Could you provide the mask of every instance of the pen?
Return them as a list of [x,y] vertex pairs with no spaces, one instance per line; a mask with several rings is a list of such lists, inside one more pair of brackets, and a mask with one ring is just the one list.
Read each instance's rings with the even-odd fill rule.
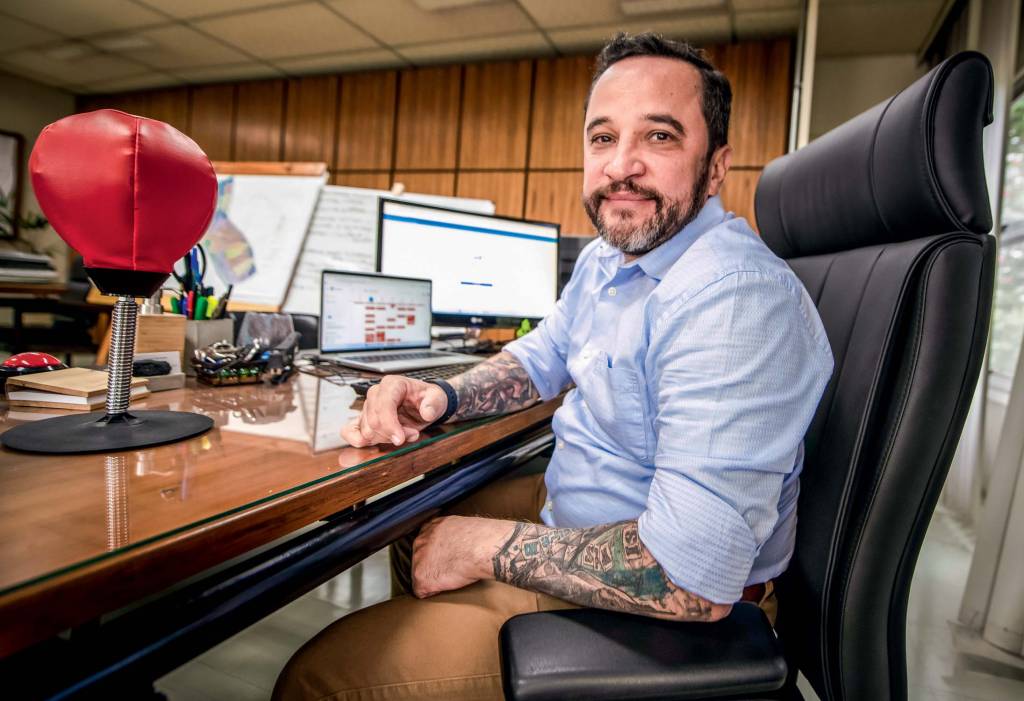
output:
[[207,305],[207,298],[201,295],[196,295],[195,298],[194,319],[198,320],[202,320],[206,319]]
[[197,248],[193,247],[190,252],[190,267],[191,271],[192,287],[189,291],[195,291],[198,286],[199,274],[200,276],[199,262]]
[[226,292],[220,300],[217,306],[217,318],[219,319],[225,317],[227,312],[227,304],[233,289],[233,284],[228,286],[228,288]]
[[189,290],[187,294],[186,313],[187,318],[194,319],[195,303],[195,291]]

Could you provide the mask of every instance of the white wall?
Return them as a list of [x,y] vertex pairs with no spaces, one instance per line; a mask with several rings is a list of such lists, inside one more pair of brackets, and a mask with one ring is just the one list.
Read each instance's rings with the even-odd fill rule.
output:
[[815,138],[890,97],[926,73],[924,67],[918,67],[915,54],[886,54],[880,55],[830,57],[816,57],[810,125],[810,139]]
[[[42,129],[50,123],[74,112],[74,97],[69,93],[22,78],[0,72],[0,129],[21,133],[26,139],[25,155],[26,163],[36,138]],[[65,272],[68,255],[68,249],[52,229],[48,228],[23,232],[22,236],[29,241],[40,251],[51,255],[61,271]],[[26,164],[23,175],[22,213],[41,212],[32,191]]]

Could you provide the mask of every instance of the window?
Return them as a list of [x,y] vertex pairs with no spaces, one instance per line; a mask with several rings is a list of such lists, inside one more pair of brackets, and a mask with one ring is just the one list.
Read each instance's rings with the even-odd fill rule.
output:
[[1011,107],[1006,153],[1002,210],[1002,228],[997,273],[989,363],[989,369],[995,379],[1005,380],[1007,385],[1013,376],[1024,331],[1024,95],[1018,95]]

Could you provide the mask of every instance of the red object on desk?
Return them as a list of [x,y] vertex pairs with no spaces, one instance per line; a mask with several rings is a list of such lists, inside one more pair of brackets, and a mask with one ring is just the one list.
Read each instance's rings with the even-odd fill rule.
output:
[[150,297],[159,290],[172,271],[174,262],[188,252],[204,234],[216,207],[217,183],[212,164],[196,143],[166,123],[113,110],[100,110],[66,117],[46,127],[36,141],[30,160],[32,182],[38,202],[59,235],[84,258],[88,276],[102,293],[118,297],[112,311],[107,390],[104,415],[59,416],[14,427],[0,436],[0,442],[9,449],[40,453],[66,453],[111,452],[171,442],[204,433],[214,425],[211,418],[195,413],[161,410],[130,411],[132,369],[138,312],[137,297]]
[[85,264],[98,287],[107,275],[94,276],[93,271],[113,270],[163,274],[161,285],[175,262],[187,253],[203,235],[215,209],[217,189],[216,177],[209,159],[191,139],[165,123],[108,109],[68,116],[46,127],[37,140],[30,159],[32,182],[39,204],[59,235],[84,257]]
[[7,378],[62,369],[66,367],[60,360],[50,354],[39,352],[25,352],[8,357],[0,366],[0,385],[6,382]]

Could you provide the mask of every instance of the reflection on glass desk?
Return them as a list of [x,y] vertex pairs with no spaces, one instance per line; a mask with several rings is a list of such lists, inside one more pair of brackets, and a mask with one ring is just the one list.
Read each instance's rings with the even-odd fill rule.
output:
[[[30,598],[38,607],[110,610],[378,494],[490,444],[500,438],[548,421],[558,401],[501,418],[448,425],[398,449],[344,447],[338,429],[361,409],[361,401],[349,387],[300,373],[284,385],[195,386],[153,394],[131,405],[136,408],[194,411],[214,418],[215,427],[206,434],[185,441],[137,451],[53,457],[0,450],[0,619],[13,610],[21,614]],[[10,408],[0,401],[0,430],[56,414],[55,410]]]

